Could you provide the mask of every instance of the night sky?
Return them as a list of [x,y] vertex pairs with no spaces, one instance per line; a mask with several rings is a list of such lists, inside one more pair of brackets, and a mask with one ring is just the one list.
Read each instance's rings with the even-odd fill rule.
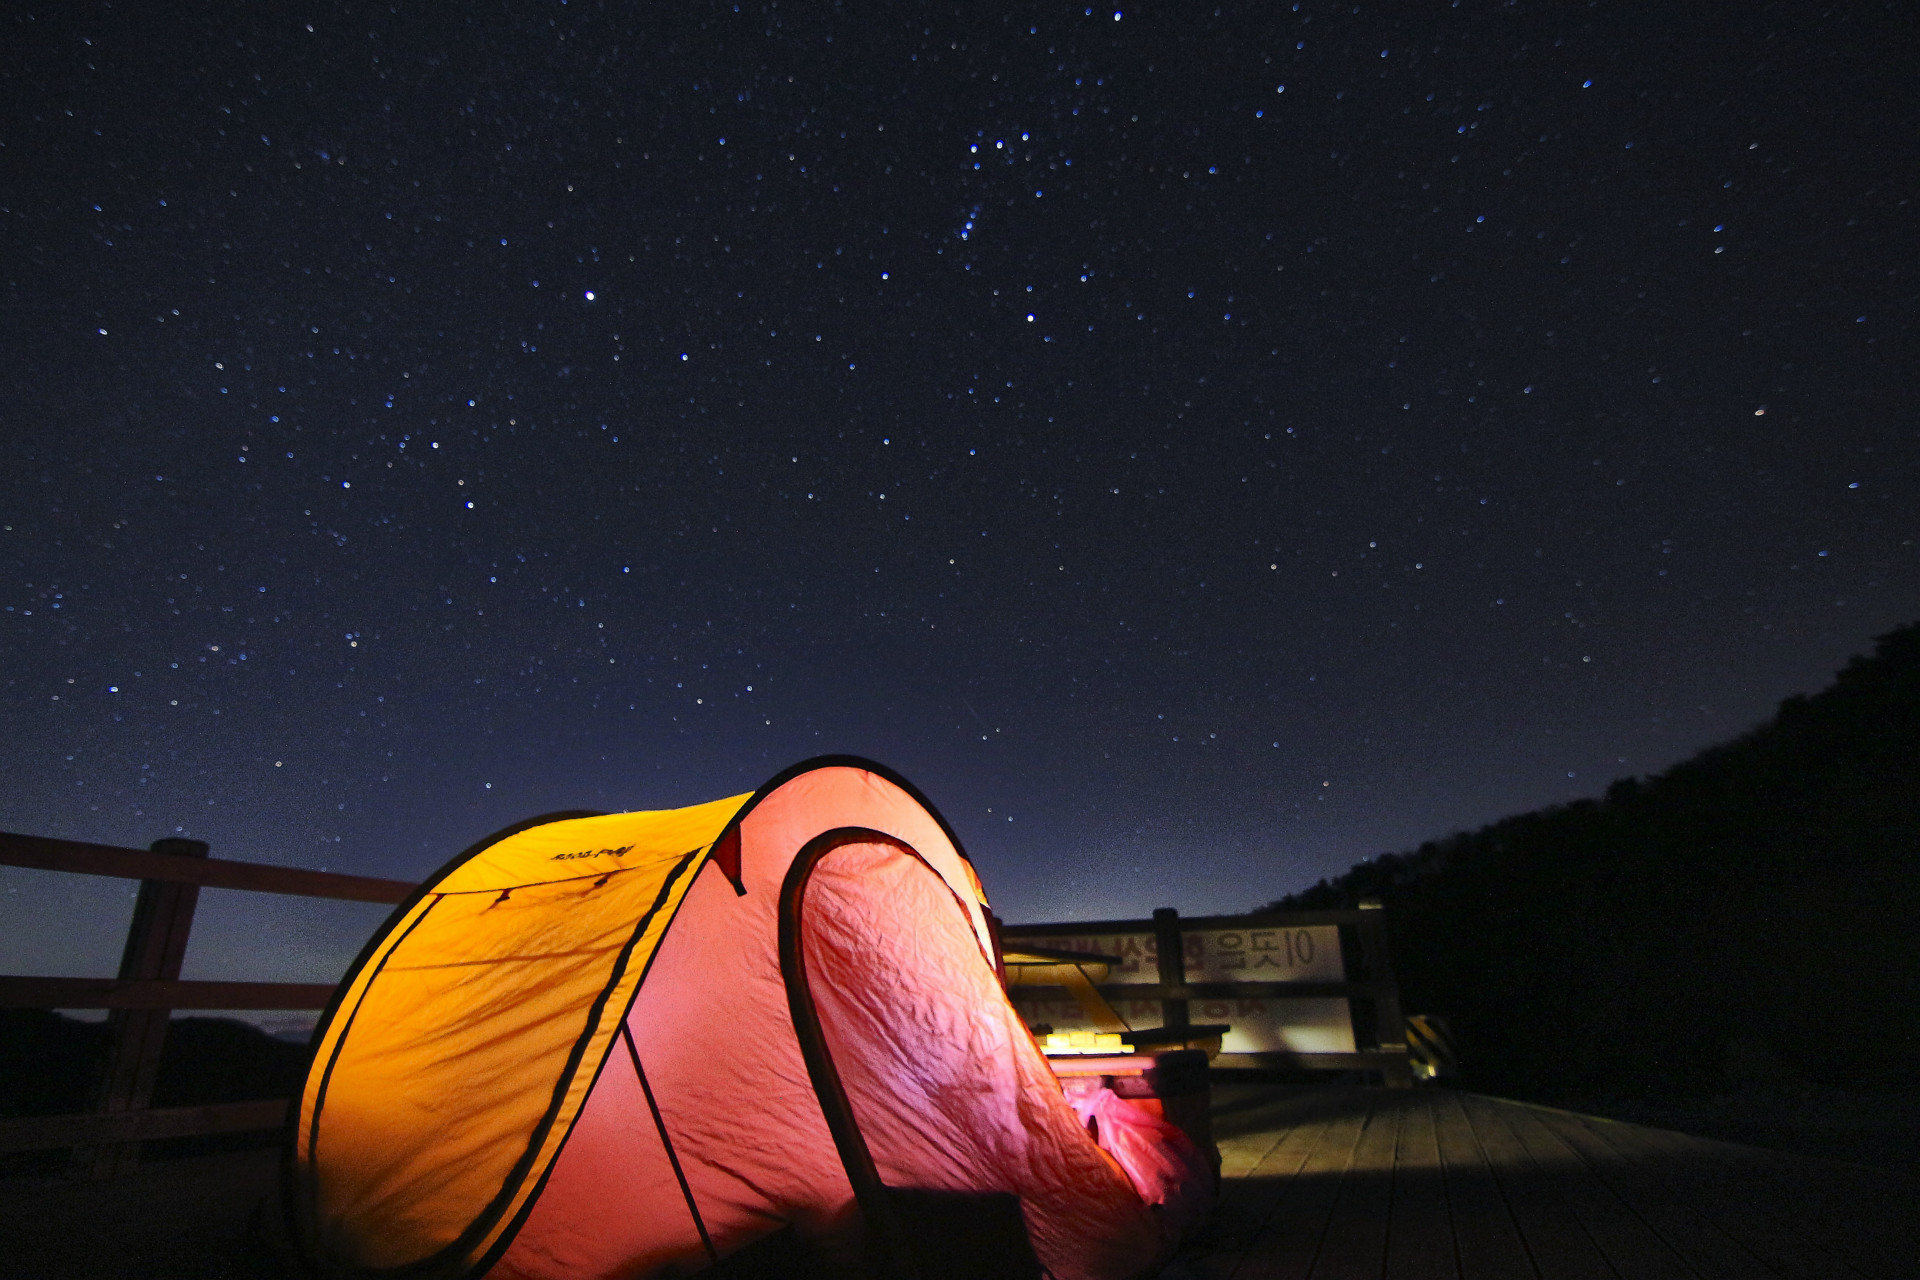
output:
[[[1903,6],[1752,6],[1723,20],[1566,5],[1355,6],[1308,3],[1039,7],[785,4],[47,5],[0,21],[0,829],[127,845],[185,833],[223,856],[415,879],[488,831],[540,811],[674,807],[747,790],[805,756],[853,751],[900,769],[952,820],[1008,920],[1247,909],[1368,857],[1657,770],[1751,726],[1920,610],[1915,39]],[[331,980],[383,910],[207,892],[186,975]],[[111,973],[133,885],[0,870],[0,972]]]

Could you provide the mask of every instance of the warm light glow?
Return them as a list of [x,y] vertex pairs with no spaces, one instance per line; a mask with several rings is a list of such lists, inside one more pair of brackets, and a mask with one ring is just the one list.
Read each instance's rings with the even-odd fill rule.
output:
[[1089,1031],[1051,1032],[1045,1037],[1044,1052],[1049,1055],[1107,1054],[1127,1052],[1121,1034]]

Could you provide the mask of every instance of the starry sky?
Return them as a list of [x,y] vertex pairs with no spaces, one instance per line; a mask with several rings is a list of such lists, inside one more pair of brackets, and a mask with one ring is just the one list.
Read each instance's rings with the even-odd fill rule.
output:
[[[1550,4],[924,5],[755,4],[196,5],[92,2],[10,8],[0,48],[0,828],[133,846],[184,833],[230,857],[415,879],[488,831],[540,811],[672,807],[751,789],[786,764],[831,750],[879,758],[915,781],[953,822],[1008,920],[1244,910],[1376,854],[1650,773],[1751,726],[1920,610],[1915,39],[1900,5],[1750,6],[1728,16]],[[383,911],[209,891],[186,975],[331,980]],[[0,870],[0,971],[111,973],[132,885]]]

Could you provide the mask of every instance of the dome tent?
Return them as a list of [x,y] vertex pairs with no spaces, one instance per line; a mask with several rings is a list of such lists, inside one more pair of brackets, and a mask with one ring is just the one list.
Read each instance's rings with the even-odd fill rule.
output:
[[[790,768],[754,793],[681,810],[541,819],[481,843],[431,877],[363,951],[316,1031],[314,1060],[295,1113],[286,1189],[297,1246],[320,1276],[653,1277],[747,1269],[748,1260],[791,1244],[833,1268],[959,1273],[961,1242],[999,1237],[1025,1269],[1069,1280],[1123,1280],[1146,1273],[1172,1248],[1172,1231],[1085,1129],[1000,987],[986,896],[949,826],[907,782],[870,761],[829,756]],[[932,1255],[915,1253],[928,1229],[941,1236]]]

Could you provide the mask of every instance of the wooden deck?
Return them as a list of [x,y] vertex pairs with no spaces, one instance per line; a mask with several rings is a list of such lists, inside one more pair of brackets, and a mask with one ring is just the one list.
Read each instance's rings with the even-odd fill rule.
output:
[[1920,1179],[1829,1160],[1795,1156],[1445,1090],[1323,1089],[1283,1093],[1244,1084],[1216,1088],[1215,1125],[1224,1160],[1222,1204],[1206,1231],[1166,1271],[1165,1280],[1728,1280],[1751,1277],[1864,1278],[1920,1277]]
[[[1215,1125],[1225,1161],[1223,1202],[1206,1230],[1162,1275],[1164,1280],[1744,1280],[1750,1276],[1838,1280],[1920,1277],[1920,1178],[1827,1160],[1787,1155],[1444,1090],[1290,1089],[1231,1084],[1216,1088]],[[282,1280],[287,1270],[247,1238],[248,1213],[275,1188],[276,1153],[260,1150],[151,1163],[115,1182],[77,1184],[56,1178],[0,1178],[0,1280]]]

